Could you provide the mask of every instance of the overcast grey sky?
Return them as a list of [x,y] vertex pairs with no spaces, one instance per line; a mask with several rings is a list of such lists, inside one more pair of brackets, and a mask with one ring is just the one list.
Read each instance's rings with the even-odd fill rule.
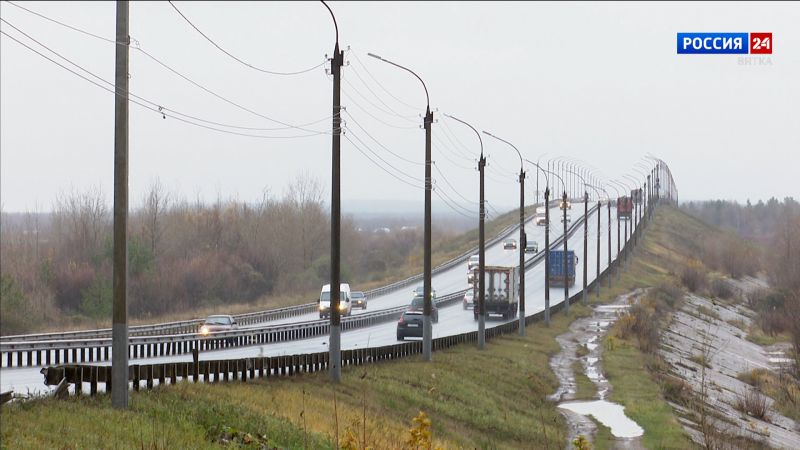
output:
[[[347,138],[342,141],[342,192],[344,207],[357,201],[422,202],[424,132],[419,127],[425,101],[423,89],[411,75],[366,56],[371,51],[413,69],[426,81],[438,121],[433,127],[436,187],[469,209],[475,207],[462,198],[477,200],[477,140],[469,129],[441,115],[452,114],[514,143],[528,158],[566,156],[583,160],[610,178],[619,176],[649,152],[668,162],[684,199],[737,199],[800,196],[797,153],[800,148],[800,11],[799,3],[666,3],[332,2],[349,65],[342,70],[346,136],[405,184],[370,162]],[[293,77],[259,73],[225,56],[189,26],[167,2],[132,2],[131,35],[140,48],[197,83],[257,113],[320,133],[292,129],[276,131],[228,130],[270,136],[313,135],[290,139],[245,137],[198,128],[132,104],[130,111],[130,185],[132,202],[138,205],[147,185],[158,177],[167,187],[188,197],[258,199],[265,188],[279,196],[302,171],[319,179],[330,193],[330,126],[332,84],[323,67]],[[48,210],[59,191],[100,186],[112,202],[114,95],[78,78],[2,35],[0,39],[0,185],[3,211]],[[275,71],[294,71],[318,65],[333,50],[334,30],[328,11],[319,2],[174,2],[181,11],[219,45],[250,64]],[[131,48],[131,92],[164,107],[213,122],[253,128],[281,127],[218,99],[157,64],[141,52]],[[2,1],[3,31],[58,60],[14,29],[12,25],[100,77],[114,82],[114,45],[64,28]],[[744,66],[738,55],[676,55],[676,32],[773,32],[775,54]],[[24,7],[106,38],[115,37],[114,2],[24,2]],[[513,150],[496,141],[483,139],[488,159],[487,200],[497,208],[516,205],[518,159]]]

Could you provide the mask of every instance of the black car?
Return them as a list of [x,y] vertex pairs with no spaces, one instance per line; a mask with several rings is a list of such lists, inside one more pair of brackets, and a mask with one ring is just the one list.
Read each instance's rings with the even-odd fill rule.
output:
[[404,311],[397,323],[397,340],[403,340],[407,337],[423,337],[423,310],[409,310]]
[[[417,311],[424,312],[424,297],[420,295],[413,298],[411,304],[408,309],[410,311]],[[438,309],[434,300],[431,303],[431,319],[433,323],[438,323]]]

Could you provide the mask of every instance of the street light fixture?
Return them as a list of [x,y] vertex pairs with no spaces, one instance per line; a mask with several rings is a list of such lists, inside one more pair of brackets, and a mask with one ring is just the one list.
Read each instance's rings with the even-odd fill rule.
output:
[[413,71],[399,64],[372,53],[367,54],[372,57],[408,72],[418,79],[424,88],[426,97],[426,110],[424,120],[424,126],[426,134],[425,141],[425,207],[424,230],[424,259],[423,282],[424,309],[423,324],[423,361],[432,361],[432,333],[431,312],[432,308],[431,289],[431,193],[432,189],[431,180],[431,128],[433,121],[433,115],[430,109],[429,92],[423,80]]
[[519,335],[524,337],[525,333],[525,274],[524,253],[527,242],[524,225],[525,223],[524,184],[525,176],[523,159],[519,150],[511,143],[484,130],[483,133],[500,141],[512,147],[518,154],[520,161],[520,170],[519,174],[520,192],[520,239],[518,247],[519,253]]

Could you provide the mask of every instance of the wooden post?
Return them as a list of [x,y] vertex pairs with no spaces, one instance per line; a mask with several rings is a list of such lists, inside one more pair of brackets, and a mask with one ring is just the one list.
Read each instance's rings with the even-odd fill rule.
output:
[[133,386],[135,391],[139,391],[140,387],[139,383],[140,381],[140,369],[139,371],[140,366],[138,364],[136,365],[132,365],[131,368],[133,371],[133,380],[134,386]]
[[145,365],[146,373],[146,385],[148,390],[152,390],[153,388],[153,365],[151,364],[146,366]]
[[90,368],[90,395],[92,396],[96,396],[97,392],[98,367],[93,366],[91,367]]
[[193,371],[192,375],[194,383],[198,382],[199,374],[199,351],[197,345],[198,345],[196,340],[195,344],[192,350],[193,362]]

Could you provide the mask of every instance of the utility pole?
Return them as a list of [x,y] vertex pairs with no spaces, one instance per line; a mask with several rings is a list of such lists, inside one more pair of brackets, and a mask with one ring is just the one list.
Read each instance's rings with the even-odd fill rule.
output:
[[519,268],[518,272],[519,276],[518,290],[519,302],[519,326],[518,331],[520,336],[525,336],[525,271],[524,256],[527,243],[524,225],[525,221],[524,208],[524,185],[525,175],[523,158],[520,151],[511,143],[484,130],[483,133],[496,139],[510,146],[517,152],[520,162],[519,182],[520,184],[520,221],[519,225],[520,231],[520,241],[518,246],[519,258]]
[[431,285],[431,193],[432,189],[431,170],[431,131],[433,120],[433,115],[430,109],[430,100],[427,87],[421,77],[410,69],[374,54],[368,52],[369,56],[406,71],[418,79],[424,88],[426,96],[426,111],[424,119],[425,139],[425,194],[424,241],[423,298],[424,307],[423,312],[423,361],[431,361],[432,355],[432,331],[431,312],[432,308]]
[[424,119],[425,135],[425,215],[424,223],[425,227],[424,236],[424,244],[425,248],[424,257],[424,274],[423,291],[425,296],[424,300],[423,333],[423,361],[431,361],[432,357],[432,324],[431,320],[432,302],[431,293],[432,289],[431,282],[432,270],[431,263],[431,193],[432,189],[431,174],[431,129],[433,121],[433,115],[428,105]]
[[118,409],[128,409],[128,334],[127,301],[127,260],[128,184],[129,106],[128,100],[129,90],[129,0],[118,0],[116,6],[115,91],[114,184],[113,228],[113,304],[112,337],[112,405]]
[[586,291],[587,285],[587,279],[588,271],[587,273],[588,255],[588,192],[584,191],[584,248],[583,257],[583,279],[582,302],[585,306],[587,303],[587,295]]
[[525,336],[526,327],[525,324],[525,267],[524,254],[527,243],[526,235],[524,226],[525,220],[524,189],[525,173],[522,164],[522,158],[520,154],[520,160],[521,164],[519,176],[520,190],[520,242],[518,246],[519,254],[519,331],[519,336]]
[[330,328],[329,351],[329,367],[331,379],[334,383],[339,383],[341,379],[341,326],[340,311],[341,291],[340,268],[340,239],[341,201],[340,190],[341,172],[340,167],[341,145],[341,104],[340,100],[341,84],[341,68],[344,63],[344,52],[340,51],[338,39],[338,26],[331,9],[323,2],[328,9],[333,19],[336,30],[336,39],[333,56],[331,60],[331,71],[333,76],[332,137],[332,191],[331,214],[331,259],[330,292]]
[[485,216],[484,174],[486,164],[486,160],[482,152],[479,161],[479,175],[480,181],[479,190],[480,202],[479,221],[479,286],[478,307],[479,305],[478,318],[479,322],[478,329],[478,348],[482,350],[485,348],[485,252],[485,230],[484,226]]
[[563,203],[563,245],[564,252],[563,259],[564,289],[564,294],[565,314],[569,315],[569,295],[568,268],[567,254],[568,248],[568,236],[567,231],[568,227],[567,220],[567,192],[565,188],[562,199]]
[[596,268],[596,278],[597,292],[596,296],[599,297],[601,284],[600,277],[601,245],[600,238],[601,240],[601,230],[602,203],[598,194],[598,205],[597,211],[598,215],[597,222],[597,245]]
[[[549,229],[550,229],[549,196],[550,192],[549,181],[548,177],[548,186],[546,186],[544,197],[545,213],[545,292],[545,304],[544,321],[546,326],[550,326],[550,285],[549,281],[550,267],[550,248]],[[549,166],[549,160],[548,162],[548,168]]]

